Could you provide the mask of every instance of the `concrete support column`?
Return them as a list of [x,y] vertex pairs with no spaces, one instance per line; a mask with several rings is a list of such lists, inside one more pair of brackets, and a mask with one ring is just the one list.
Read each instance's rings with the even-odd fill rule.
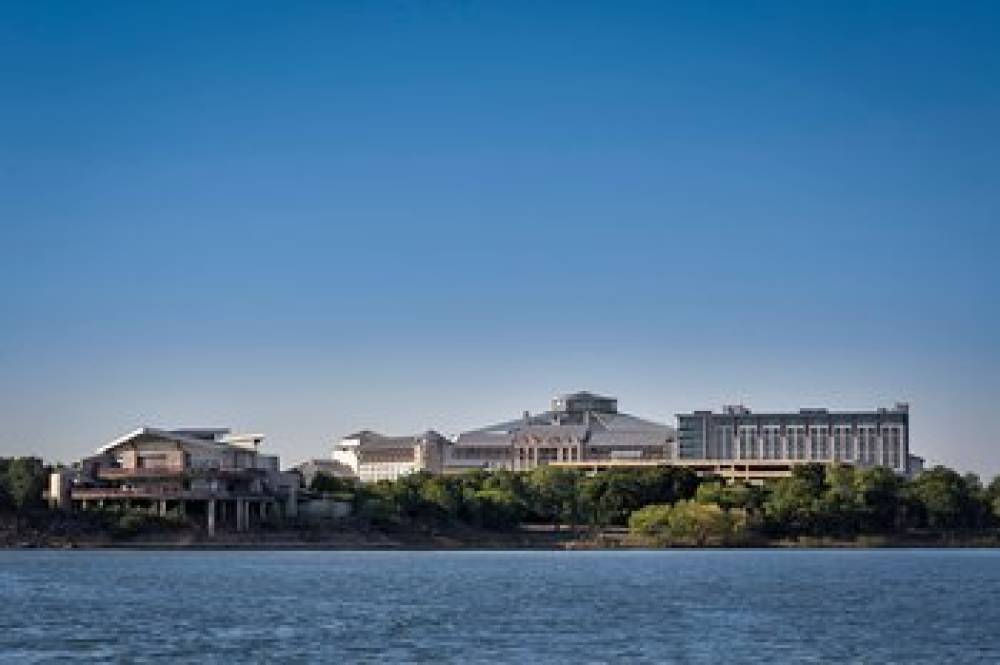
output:
[[291,486],[293,487],[289,487],[288,494],[285,505],[285,517],[290,518],[297,517],[298,500],[297,499],[297,487]]
[[165,517],[167,514],[167,500],[160,500],[158,508],[159,508],[158,513],[160,517]]
[[245,500],[241,499],[236,499],[236,528],[239,533],[246,530],[245,514],[246,506]]
[[207,503],[207,522],[208,534],[211,539],[215,536],[216,518],[216,499],[210,499]]

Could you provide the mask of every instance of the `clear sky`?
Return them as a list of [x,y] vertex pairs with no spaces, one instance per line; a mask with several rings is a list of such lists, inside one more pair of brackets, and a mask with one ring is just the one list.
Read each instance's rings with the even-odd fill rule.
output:
[[582,388],[617,395],[623,410],[669,423],[678,412],[742,401],[759,410],[822,406],[854,409],[911,402],[914,452],[963,470],[1000,473],[997,411],[1000,404],[1000,4],[971,2],[719,3],[610,2],[38,3],[0,5],[0,454],[35,454],[68,462],[135,426],[226,426],[265,433],[286,464],[326,454],[333,438],[364,426],[399,435],[434,427],[448,434],[545,408],[552,393]]

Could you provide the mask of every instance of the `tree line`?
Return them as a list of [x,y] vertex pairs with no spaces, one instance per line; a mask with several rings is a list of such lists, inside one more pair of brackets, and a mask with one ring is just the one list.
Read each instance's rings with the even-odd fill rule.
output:
[[[510,530],[524,523],[545,523],[575,527],[628,527],[633,535],[653,543],[736,544],[759,538],[825,537],[851,539],[859,536],[922,533],[985,533],[1000,529],[1000,475],[987,484],[974,474],[961,474],[939,465],[909,480],[884,467],[858,468],[847,465],[807,464],[795,468],[789,477],[757,485],[699,476],[687,468],[666,466],[635,469],[612,469],[595,473],[548,466],[525,472],[477,470],[455,475],[412,474],[396,480],[368,484],[318,474],[309,489],[353,503],[354,520],[367,525],[462,524],[485,529]],[[36,457],[0,458],[0,512],[21,515],[45,509],[43,494],[50,468]]]
[[865,535],[888,535],[920,531],[949,532],[1000,528],[1000,475],[987,485],[973,474],[962,475],[945,467],[934,467],[909,480],[884,467],[861,468],[845,465],[806,464],[795,468],[791,476],[762,484],[726,483],[719,478],[700,477],[687,468],[666,466],[637,469],[613,469],[594,473],[555,467],[541,467],[528,472],[478,471],[442,476],[420,473],[366,485],[322,475],[316,477],[311,488],[353,502],[357,519],[376,524],[457,523],[490,529],[509,529],[527,521],[584,527],[629,527],[634,535],[656,542],[737,544],[752,538],[815,537],[850,538]]

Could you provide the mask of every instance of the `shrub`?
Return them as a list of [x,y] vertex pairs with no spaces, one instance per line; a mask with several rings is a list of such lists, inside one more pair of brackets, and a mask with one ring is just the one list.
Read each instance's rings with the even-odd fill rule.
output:
[[138,534],[147,527],[149,520],[149,516],[136,512],[129,512],[120,516],[116,521],[113,528],[117,536],[130,536]]
[[693,500],[678,501],[674,506],[663,504],[652,504],[632,513],[629,522],[630,531],[634,535],[658,545],[704,546],[709,545],[719,546],[741,544],[746,538],[746,512],[740,509],[727,511],[713,503],[699,503]]

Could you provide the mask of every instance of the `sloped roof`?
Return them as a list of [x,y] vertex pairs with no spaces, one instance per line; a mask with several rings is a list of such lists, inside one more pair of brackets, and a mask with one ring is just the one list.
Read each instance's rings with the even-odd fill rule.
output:
[[674,428],[668,425],[654,422],[628,414],[620,413],[611,414],[597,413],[591,414],[591,424],[596,424],[605,429],[611,431],[642,431],[663,430],[666,434],[674,433]]
[[[186,445],[200,446],[206,448],[217,449],[221,447],[231,447],[229,444],[215,440],[211,440],[188,435],[182,430],[167,430],[150,427],[140,427],[128,433],[109,442],[97,449],[97,454],[103,454],[128,443],[133,442],[145,437],[153,437]],[[206,430],[192,430],[200,433]]]
[[428,430],[420,434],[397,436],[386,435],[370,430],[364,429],[344,437],[341,441],[357,440],[362,448],[374,448],[405,447],[415,445],[422,441],[448,440],[443,435],[434,430]]
[[343,441],[350,440],[357,440],[361,448],[392,448],[411,447],[417,443],[419,437],[413,436],[388,436],[369,430],[362,430],[351,435],[344,437]]
[[[653,445],[664,441],[676,434],[673,427],[647,420],[625,413],[609,413],[594,411],[578,412],[547,411],[533,415],[527,414],[521,418],[502,422],[460,434],[457,441],[458,445],[481,446],[494,446],[511,445],[516,437],[527,435],[548,439],[554,437],[569,437],[598,445]],[[590,393],[575,393],[574,395],[593,395]]]
[[557,399],[568,400],[589,400],[612,401],[617,401],[617,398],[602,395],[587,391],[576,391],[578,392],[564,393],[556,396]]

